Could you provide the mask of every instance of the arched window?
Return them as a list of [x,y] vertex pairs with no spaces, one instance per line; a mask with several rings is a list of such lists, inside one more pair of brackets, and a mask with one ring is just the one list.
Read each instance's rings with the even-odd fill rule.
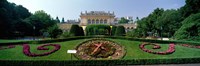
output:
[[92,18],[92,23],[90,24],[95,24],[95,20],[93,19]]
[[91,24],[91,20],[89,18],[88,20],[88,24]]
[[133,27],[130,28],[133,29]]
[[99,24],[100,23],[98,18],[96,21],[96,24]]
[[129,29],[129,27],[126,28]]
[[107,24],[107,19],[105,19],[104,22],[104,24]]
[[100,24],[103,24],[103,19],[101,19],[100,22]]

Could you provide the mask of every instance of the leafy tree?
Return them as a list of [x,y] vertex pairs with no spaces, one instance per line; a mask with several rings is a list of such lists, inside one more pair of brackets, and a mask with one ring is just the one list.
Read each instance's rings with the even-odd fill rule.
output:
[[56,17],[56,22],[59,23],[60,23],[60,21],[58,17]]
[[62,34],[62,30],[57,27],[59,26],[55,25],[53,26],[48,28],[47,32],[48,32],[51,38],[57,38],[59,34],[60,36]]
[[62,19],[62,23],[66,22],[65,21],[63,17]]
[[188,17],[183,21],[182,22],[183,25],[180,27],[182,28],[180,28],[176,31],[174,35],[176,39],[187,40],[195,40],[199,41],[200,39],[200,13],[196,13],[198,14],[194,14]]
[[121,24],[128,23],[130,21],[128,20],[123,17],[119,20],[120,25]]
[[36,11],[33,15],[26,19],[25,20],[25,21],[30,23],[32,26],[33,27],[34,25],[35,29],[35,31],[34,29],[36,36],[39,36],[43,34],[44,31],[45,33],[47,29],[52,26],[56,25],[56,21],[55,20],[51,18],[51,16],[46,13],[44,12],[46,11],[41,10],[40,11]]
[[185,18],[191,15],[191,14],[195,14],[200,12],[200,5],[199,7],[200,3],[200,0],[188,0],[184,1],[187,3],[182,7],[181,6],[180,11],[183,17]]
[[[27,30],[25,30],[21,32],[18,30],[19,29],[15,27],[19,25],[17,24],[24,21],[22,20],[30,16],[31,15],[29,11],[25,8],[23,6],[14,4],[15,3],[10,3],[6,0],[1,0],[0,3],[0,32],[1,30],[0,34],[0,38],[11,38],[15,36],[16,34],[21,33],[19,34],[25,33],[23,32]],[[25,26],[24,28],[26,28]]]
[[162,26],[162,33],[167,33],[167,36],[171,37],[171,35],[172,37],[175,32],[176,31],[180,28],[181,24],[181,19],[182,21],[181,16],[182,18],[181,14],[176,10],[172,9],[171,10],[167,10],[163,12],[163,13],[158,19],[156,22],[156,26],[157,28],[161,28]]
[[125,34],[125,30],[124,26],[117,26],[115,34],[115,36],[124,36]]

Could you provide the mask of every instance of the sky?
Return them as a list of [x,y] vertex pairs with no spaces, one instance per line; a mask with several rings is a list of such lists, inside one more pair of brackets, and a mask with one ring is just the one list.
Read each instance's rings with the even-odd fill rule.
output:
[[116,17],[121,17],[132,16],[134,20],[137,17],[141,18],[144,17],[148,16],[154,9],[158,8],[171,9],[177,9],[185,5],[185,0],[9,0],[7,1],[12,2],[18,5],[21,5],[25,7],[32,13],[39,10],[43,10],[54,18],[55,18],[58,16],[60,20],[63,18],[65,18],[65,20],[72,19],[78,19],[80,18],[80,14],[81,12],[90,11],[104,11],[108,12],[108,11],[112,12],[114,11]]

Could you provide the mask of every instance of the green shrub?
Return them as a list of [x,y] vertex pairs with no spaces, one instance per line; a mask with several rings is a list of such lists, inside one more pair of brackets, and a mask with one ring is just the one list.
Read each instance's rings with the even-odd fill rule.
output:
[[109,25],[88,25],[86,28],[86,34],[87,36],[92,35],[110,35],[110,29],[111,29]]
[[116,26],[112,26],[111,33],[112,36],[116,35],[115,34],[116,29],[117,27]]
[[124,26],[117,26],[115,33],[115,36],[124,36],[125,34],[125,30]]
[[70,35],[75,36],[80,36],[80,32],[79,34],[80,30],[80,27],[77,25],[72,25],[70,31],[69,30]]

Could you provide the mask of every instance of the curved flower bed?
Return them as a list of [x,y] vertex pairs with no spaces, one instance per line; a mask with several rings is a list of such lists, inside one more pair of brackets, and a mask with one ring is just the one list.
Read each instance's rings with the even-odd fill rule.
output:
[[15,45],[9,45],[5,47],[1,46],[0,45],[0,50],[12,48],[15,48]]
[[182,46],[191,48],[195,48],[200,49],[200,45],[196,45],[184,44],[179,44]]
[[46,52],[41,54],[31,53],[30,48],[31,47],[27,44],[24,44],[23,47],[23,53],[28,56],[32,57],[41,56],[45,56],[53,53],[60,49],[61,46],[58,44],[45,44],[41,46],[38,47],[37,50],[49,50],[49,48],[45,48],[45,46],[53,46],[55,48],[49,52]]
[[162,55],[171,54],[174,52],[175,52],[175,44],[173,43],[169,44],[169,46],[168,50],[163,52],[159,52],[151,50],[146,49],[145,46],[149,45],[153,45],[154,46],[153,49],[160,49],[161,48],[158,44],[152,43],[147,43],[143,42],[145,43],[140,44],[140,49],[142,49],[144,51],[149,53]]

